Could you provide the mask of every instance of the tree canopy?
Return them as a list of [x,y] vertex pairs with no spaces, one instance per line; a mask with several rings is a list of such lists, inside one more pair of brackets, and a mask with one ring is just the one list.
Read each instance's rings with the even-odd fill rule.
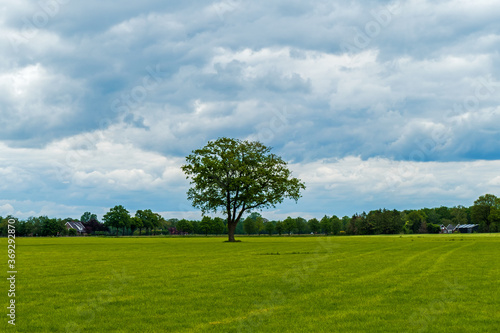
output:
[[[484,232],[495,232],[496,230],[495,216],[497,213],[497,209],[500,208],[500,202],[496,196],[491,194],[485,194],[484,196],[480,196],[474,203],[474,204],[471,208],[471,218],[472,222],[480,225],[480,230]],[[490,216],[491,212],[494,214]],[[493,222],[493,225],[489,225]]]
[[84,223],[88,222],[92,220],[97,220],[97,215],[90,212],[86,212],[81,216],[80,220],[83,224]]
[[128,211],[121,205],[118,205],[110,209],[110,211],[106,213],[103,217],[104,224],[107,226],[116,228],[116,235],[118,235],[118,229],[120,228],[124,229],[129,226],[130,222],[130,216]]
[[298,179],[291,176],[291,172],[287,167],[287,163],[278,156],[271,153],[271,149],[258,142],[243,141],[229,138],[220,138],[214,141],[210,141],[205,147],[193,151],[186,159],[186,164],[181,167],[192,185],[187,194],[194,207],[201,209],[203,213],[223,211],[227,214],[229,242],[235,242],[234,233],[236,226],[241,219],[244,213],[252,210],[275,207],[287,197],[296,201],[301,197],[300,191],[305,189],[305,184]]

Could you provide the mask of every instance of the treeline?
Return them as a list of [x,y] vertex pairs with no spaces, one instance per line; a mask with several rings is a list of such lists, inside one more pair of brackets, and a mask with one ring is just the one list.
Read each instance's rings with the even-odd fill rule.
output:
[[289,233],[312,233],[359,235],[390,234],[402,234],[437,233],[441,232],[441,226],[472,224],[478,224],[478,232],[500,232],[500,199],[490,193],[478,198],[471,207],[458,206],[451,208],[446,207],[432,208],[425,208],[418,210],[406,210],[402,211],[381,209],[354,215],[350,217],[324,216],[320,221],[313,219],[306,221],[300,217],[295,219],[289,218],[274,223],[278,233],[284,232]]
[[[439,233],[442,225],[452,225],[475,224],[479,225],[479,232],[500,232],[500,199],[490,193],[478,198],[471,207],[458,206],[454,207],[425,208],[418,210],[406,210],[402,211],[381,209],[354,215],[350,217],[325,216],[319,220],[315,218],[308,220],[301,217],[288,217],[281,221],[269,221],[260,214],[255,212],[251,214],[237,225],[236,234],[259,235],[263,234],[274,235],[294,234],[357,235]],[[137,210],[133,217],[124,207],[120,205],[112,208],[104,216],[102,222],[98,221],[97,216],[89,212],[84,213],[79,220],[71,218],[62,219],[52,218],[45,216],[31,217],[26,220],[16,220],[16,236],[55,236],[78,235],[77,231],[66,227],[67,222],[79,221],[84,225],[86,235],[185,235],[189,234],[210,235],[216,235],[227,234],[227,221],[219,217],[204,216],[201,221],[181,219],[166,219],[149,209],[143,210]],[[4,218],[0,217],[0,232],[3,236],[7,235],[7,228],[8,220],[16,217],[8,216]]]
[[[122,235],[145,234],[149,235],[162,234],[169,234],[168,228],[171,224],[164,220],[160,215],[149,210],[138,210],[133,218],[129,213],[122,205],[113,207],[103,218],[103,222],[98,221],[97,215],[90,212],[85,212],[79,219],[69,218],[62,219],[58,218],[50,218],[46,216],[31,217],[26,220],[21,220],[14,217],[15,216],[0,217],[0,234],[6,237],[8,228],[8,219],[16,219],[15,228],[16,236],[75,236],[80,234],[95,235]],[[83,232],[67,227],[67,222],[81,222],[84,228]]]
[[17,219],[13,216],[10,215],[4,218],[0,217],[0,232],[2,236],[6,236],[8,228],[8,219],[16,219],[15,228],[16,236],[44,236],[65,235],[70,234],[65,225],[69,221],[74,221],[70,218],[66,219],[54,218],[50,218],[46,216],[35,217],[31,217],[26,220],[21,220]]
[[[226,221],[221,218],[213,218],[206,216],[200,221],[196,221],[172,219],[166,220],[159,214],[149,209],[143,210],[137,210],[133,217],[121,204],[112,208],[103,216],[103,220],[99,221],[96,214],[89,212],[85,212],[79,219],[71,218],[59,219],[61,218],[50,218],[46,216],[31,217],[26,220],[21,220],[9,215],[4,218],[0,217],[0,235],[5,236],[8,234],[8,220],[12,219],[16,220],[15,226],[16,236],[75,236],[83,234],[90,235],[120,236],[143,235],[172,235],[201,234],[207,235],[212,234],[218,235],[227,233]],[[75,229],[70,229],[65,225],[69,222],[81,222],[85,230],[81,233]]]

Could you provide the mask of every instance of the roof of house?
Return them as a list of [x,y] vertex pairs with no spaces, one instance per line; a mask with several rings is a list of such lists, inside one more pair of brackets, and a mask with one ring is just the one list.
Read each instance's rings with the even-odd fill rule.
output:
[[66,222],[66,226],[67,224],[70,228],[75,229],[79,232],[85,232],[85,228],[81,222],[77,221],[73,222]]

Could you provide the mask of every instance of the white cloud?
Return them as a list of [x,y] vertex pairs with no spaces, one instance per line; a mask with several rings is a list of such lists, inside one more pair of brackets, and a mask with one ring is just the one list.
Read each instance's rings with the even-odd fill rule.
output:
[[53,218],[65,218],[69,217],[78,219],[86,211],[93,211],[101,217],[109,208],[94,206],[64,205],[49,201],[17,200],[0,200],[0,215],[4,216],[11,215],[19,219],[23,219],[24,220],[30,217],[47,216]]
[[487,184],[489,185],[497,187],[500,187],[500,176],[498,176],[490,180],[491,181]]
[[[127,142],[119,143],[120,137],[113,137],[114,127],[98,133],[84,134],[62,140],[48,145],[44,154],[55,156],[50,162],[62,171],[62,178],[78,186],[91,187],[100,185],[118,190],[150,190],[170,184],[178,185],[180,176],[180,159],[173,157],[167,158],[157,153],[144,151]],[[125,133],[128,131],[122,128]]]
[[0,215],[2,216],[13,215],[15,211],[13,206],[12,205],[7,203],[0,206]]

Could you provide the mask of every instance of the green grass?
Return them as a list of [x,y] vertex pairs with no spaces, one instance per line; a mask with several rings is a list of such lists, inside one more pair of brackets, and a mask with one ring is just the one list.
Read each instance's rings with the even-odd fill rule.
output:
[[[16,238],[17,263],[16,328],[7,324],[7,283],[3,284],[3,316],[0,331],[35,332],[495,332],[500,325],[500,237],[493,235],[416,235],[410,236],[334,237],[241,237],[242,243],[224,243],[225,238]],[[1,240],[4,251],[6,273],[7,239]]]

